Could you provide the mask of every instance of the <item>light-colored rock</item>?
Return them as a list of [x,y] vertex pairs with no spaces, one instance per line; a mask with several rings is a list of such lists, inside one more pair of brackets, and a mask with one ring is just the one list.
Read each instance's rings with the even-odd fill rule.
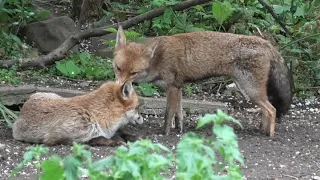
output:
[[0,96],[1,100],[4,105],[9,106],[20,104],[22,104],[28,99],[31,94],[36,92],[36,86],[34,85],[23,85],[18,87],[8,86],[0,87]]

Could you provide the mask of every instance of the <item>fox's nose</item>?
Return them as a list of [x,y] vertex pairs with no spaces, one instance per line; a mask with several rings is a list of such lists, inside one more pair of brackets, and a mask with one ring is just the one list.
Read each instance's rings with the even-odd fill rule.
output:
[[137,124],[142,124],[144,119],[143,118],[140,114],[137,121]]
[[120,78],[116,78],[116,83],[121,84],[121,85],[125,83],[125,79]]

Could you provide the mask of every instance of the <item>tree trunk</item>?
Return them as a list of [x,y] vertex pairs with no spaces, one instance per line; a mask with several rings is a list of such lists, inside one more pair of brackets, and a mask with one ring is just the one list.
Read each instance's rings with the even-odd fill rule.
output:
[[74,20],[78,18],[79,18],[81,10],[81,8],[83,0],[73,0],[72,5],[72,17]]
[[74,19],[77,18],[79,19],[79,24],[80,26],[87,22],[92,22],[100,20],[102,16],[102,12],[103,0],[73,0],[73,4],[72,15]]

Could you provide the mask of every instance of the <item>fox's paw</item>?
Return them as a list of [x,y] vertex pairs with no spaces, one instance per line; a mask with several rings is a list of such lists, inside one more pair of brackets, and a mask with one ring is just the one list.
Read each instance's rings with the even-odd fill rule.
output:
[[261,133],[271,137],[273,137],[275,133],[275,128],[274,124],[272,125],[264,124],[263,122],[261,123],[260,124],[260,131]]
[[122,146],[128,147],[128,144],[123,141],[114,141],[114,142],[113,146],[116,147],[114,146],[119,146],[124,145]]
[[134,142],[138,140],[139,140],[143,139],[139,136],[134,134],[129,134],[131,135],[126,135],[121,137],[127,142]]

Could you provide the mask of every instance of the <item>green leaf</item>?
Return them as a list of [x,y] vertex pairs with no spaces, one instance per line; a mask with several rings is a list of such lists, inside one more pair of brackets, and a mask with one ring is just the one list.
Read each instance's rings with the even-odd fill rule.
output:
[[149,158],[150,158],[148,162],[148,167],[151,169],[155,169],[162,168],[166,165],[171,163],[170,162],[168,158],[161,155],[155,154],[151,154]]
[[69,76],[73,78],[77,76],[77,75],[81,73],[81,69],[72,61],[67,61],[65,65]]
[[66,157],[63,162],[63,167],[65,172],[66,180],[74,180],[78,179],[78,168],[81,164],[81,162],[77,159],[74,157],[69,155],[69,156]]
[[58,180],[63,179],[64,171],[62,161],[60,157],[56,156],[53,156],[49,158],[49,159],[42,162],[41,166],[43,170],[42,174],[41,175],[41,179],[44,180]]
[[56,62],[56,68],[63,74],[67,76],[69,75],[68,72],[68,71],[64,62]]
[[90,54],[87,52],[83,52],[79,54],[79,57],[81,61],[85,61],[90,59]]
[[156,146],[163,150],[167,152],[171,152],[170,151],[167,147],[163,145],[158,143],[157,145],[156,143]]
[[197,125],[197,129],[198,129],[204,126],[205,125],[209,124],[209,123],[213,122],[213,120],[218,116],[215,114],[207,114],[199,120]]
[[203,12],[205,12],[204,8],[202,6],[198,5],[192,7],[198,11]]
[[214,126],[213,131],[214,134],[219,138],[226,142],[232,142],[236,140],[236,136],[234,132],[232,127],[225,125],[221,125],[223,126]]
[[107,168],[109,168],[113,166],[115,162],[114,163],[114,158],[112,157],[107,157],[92,164],[92,168],[96,170],[97,171],[101,171]]
[[21,45],[22,43],[20,39],[16,36],[12,34],[10,34],[10,36],[17,44]]
[[294,16],[299,17],[304,17],[305,13],[304,8],[303,6],[299,6],[298,8],[297,6],[296,13],[295,11]]
[[224,1],[225,2],[216,1],[212,3],[212,9],[213,17],[220,23],[218,24],[223,24],[223,22],[227,20],[230,16],[231,15],[232,5],[231,6],[230,2]]
[[108,29],[104,29],[107,31],[113,33],[117,33],[117,29],[113,28],[106,28]]
[[278,5],[273,5],[273,9],[276,14],[281,14],[284,10],[282,6]]
[[141,83],[138,87],[140,92],[142,92],[144,96],[151,96],[155,94],[156,92],[157,94],[157,88],[152,85],[153,84],[147,83]]

